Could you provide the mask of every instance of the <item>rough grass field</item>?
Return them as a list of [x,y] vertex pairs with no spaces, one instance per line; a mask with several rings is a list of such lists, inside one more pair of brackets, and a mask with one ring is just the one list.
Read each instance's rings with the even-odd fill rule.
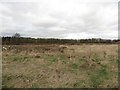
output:
[[2,67],[3,71],[2,78],[2,87],[5,88],[108,88],[113,88],[118,87],[118,45],[114,44],[107,44],[109,45],[102,44],[98,45],[92,44],[94,45],[88,45],[85,44],[81,45],[6,45],[7,50],[3,50],[2,57]]

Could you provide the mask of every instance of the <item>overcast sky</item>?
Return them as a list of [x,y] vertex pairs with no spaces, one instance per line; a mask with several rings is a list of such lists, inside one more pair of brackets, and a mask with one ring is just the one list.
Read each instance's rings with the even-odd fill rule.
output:
[[118,2],[114,0],[105,0],[101,2],[81,2],[81,0],[39,0],[39,2],[34,1],[30,2],[31,1],[23,2],[5,2],[1,0],[0,5],[0,27],[2,31],[1,30],[3,36],[11,36],[15,33],[20,33],[22,37],[23,36],[27,37],[52,38],[72,39],[94,38],[114,39],[118,39]]

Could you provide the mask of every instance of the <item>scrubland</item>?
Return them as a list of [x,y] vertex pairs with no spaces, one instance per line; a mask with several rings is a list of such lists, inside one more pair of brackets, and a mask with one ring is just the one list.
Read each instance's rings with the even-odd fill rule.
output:
[[3,46],[7,48],[7,50],[3,50],[2,55],[2,87],[5,88],[114,88],[118,87],[118,45],[116,44],[95,44],[89,45],[91,44],[71,45],[60,45],[52,44],[50,45],[5,45]]

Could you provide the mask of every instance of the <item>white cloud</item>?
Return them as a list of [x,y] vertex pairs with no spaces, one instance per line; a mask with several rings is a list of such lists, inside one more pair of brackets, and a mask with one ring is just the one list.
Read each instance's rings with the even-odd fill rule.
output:
[[83,39],[90,38],[94,38],[96,36],[93,34],[89,34],[82,32],[84,33],[71,33],[63,35],[65,36],[65,39],[78,39],[82,38]]
[[[93,2],[118,2],[120,0],[74,0],[77,2],[86,2],[84,3]],[[1,2],[41,2],[41,0],[20,0],[22,1],[16,0],[1,0]],[[47,0],[45,1],[49,1],[49,2],[51,1]],[[65,0],[60,0],[63,1]]]
[[110,0],[108,3],[108,0],[103,1],[99,2],[94,2],[96,1],[91,2],[87,1],[82,3],[81,0],[39,0],[39,2],[22,2],[22,1],[18,3],[17,1],[15,2],[9,2],[2,1],[0,4],[0,20],[2,20],[2,25],[0,25],[0,27],[2,30],[3,35],[12,35],[16,32],[20,32],[22,36],[40,37],[44,37],[48,38],[49,37],[54,38],[52,37],[59,38],[67,38],[71,39],[71,38],[75,39],[86,38],[95,38],[93,37],[100,38],[110,38],[110,39],[114,38],[118,38],[118,28],[117,30],[118,25],[117,20],[118,22],[118,13],[117,0],[116,1]]

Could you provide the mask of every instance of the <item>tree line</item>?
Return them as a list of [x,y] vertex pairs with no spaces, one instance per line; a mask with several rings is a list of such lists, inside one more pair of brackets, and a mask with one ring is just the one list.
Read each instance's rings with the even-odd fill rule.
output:
[[120,40],[116,40],[104,39],[99,38],[85,39],[81,39],[77,40],[73,39],[61,39],[49,38],[45,39],[47,38],[36,38],[38,39],[27,37],[28,38],[22,37],[21,36],[19,33],[15,33],[12,37],[2,37],[2,44],[5,45],[17,45],[32,44],[69,44],[74,45],[75,44],[90,43],[99,43],[97,44],[101,43],[110,44],[119,43],[120,41]]
[[14,37],[2,37],[2,44],[5,45],[18,45],[33,44],[70,44],[72,45],[76,44],[89,43],[99,43],[97,44],[101,43],[110,44],[118,43],[120,41],[118,40],[112,40],[98,39],[92,38],[94,39],[82,39],[78,40],[68,39],[60,39],[48,38],[50,39],[42,38],[37,38],[39,39],[32,38],[18,37],[20,38]]

